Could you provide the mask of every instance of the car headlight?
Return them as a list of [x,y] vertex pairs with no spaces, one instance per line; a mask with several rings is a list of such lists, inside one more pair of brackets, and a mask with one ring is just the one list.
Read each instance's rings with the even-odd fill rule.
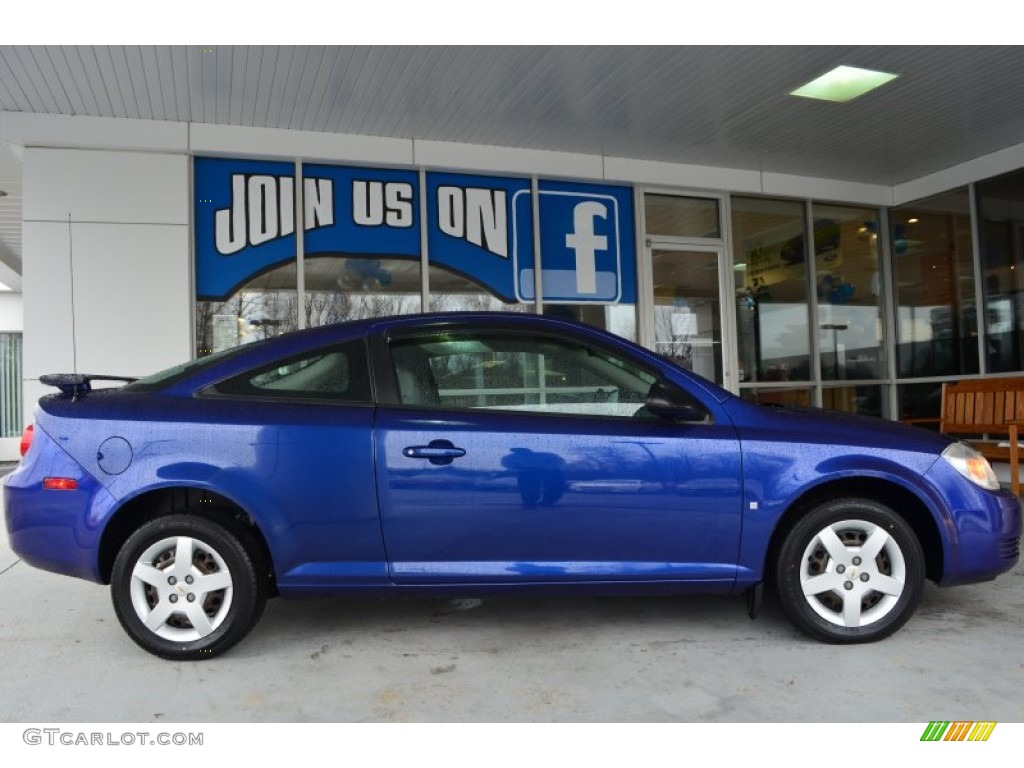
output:
[[956,442],[947,447],[942,454],[942,458],[963,476],[982,488],[989,490],[998,490],[1000,486],[997,478],[988,460],[972,447],[962,442]]

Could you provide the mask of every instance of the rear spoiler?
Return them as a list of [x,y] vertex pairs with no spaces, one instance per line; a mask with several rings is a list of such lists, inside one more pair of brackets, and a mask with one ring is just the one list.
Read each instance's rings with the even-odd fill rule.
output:
[[76,398],[92,391],[91,381],[117,381],[127,383],[135,382],[138,378],[119,376],[63,373],[61,374],[48,374],[40,376],[39,380],[42,384],[58,388],[62,394]]

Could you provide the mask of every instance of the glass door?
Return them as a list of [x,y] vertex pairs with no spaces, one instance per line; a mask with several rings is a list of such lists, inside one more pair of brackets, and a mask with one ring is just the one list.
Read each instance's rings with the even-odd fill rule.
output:
[[724,249],[716,246],[700,247],[658,243],[652,243],[649,250],[653,282],[653,347],[656,352],[672,360],[682,367],[729,389],[734,389],[734,346],[728,343],[730,336],[728,319],[723,310],[730,306],[727,298],[731,290],[731,274],[726,271]]

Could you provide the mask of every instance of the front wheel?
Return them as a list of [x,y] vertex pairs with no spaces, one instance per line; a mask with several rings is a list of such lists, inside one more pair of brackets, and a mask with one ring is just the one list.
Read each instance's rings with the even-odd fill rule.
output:
[[806,634],[826,642],[845,644],[877,641],[893,633],[909,620],[920,600],[924,581],[924,558],[921,546],[914,532],[905,520],[885,505],[866,499],[844,499],[823,504],[798,520],[784,536],[776,565],[776,584],[782,607],[789,619]]
[[249,632],[261,615],[267,596],[256,548],[243,543],[244,537],[199,516],[186,514],[159,518],[140,527],[126,542],[116,558],[112,573],[111,594],[116,615],[129,636],[144,649],[165,659],[186,660],[210,658],[229,649]]

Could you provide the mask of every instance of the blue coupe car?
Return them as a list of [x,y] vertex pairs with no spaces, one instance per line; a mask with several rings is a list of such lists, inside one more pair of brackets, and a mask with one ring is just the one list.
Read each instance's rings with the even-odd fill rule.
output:
[[1000,487],[987,461],[966,445],[924,430],[879,420],[752,404],[616,336],[573,322],[511,313],[387,317],[307,330],[221,352],[121,386],[94,390],[94,375],[43,376],[61,391],[41,399],[22,463],[5,481],[6,521],[12,547],[28,564],[110,585],[114,609],[126,632],[144,649],[168,659],[205,659],[227,650],[253,629],[268,597],[310,594],[471,596],[532,592],[602,594],[701,593],[746,594],[753,614],[764,584],[775,586],[783,612],[806,634],[829,643],[876,641],[899,629],[914,613],[926,578],[945,586],[993,579],[1017,563],[1021,525],[1019,500]]

